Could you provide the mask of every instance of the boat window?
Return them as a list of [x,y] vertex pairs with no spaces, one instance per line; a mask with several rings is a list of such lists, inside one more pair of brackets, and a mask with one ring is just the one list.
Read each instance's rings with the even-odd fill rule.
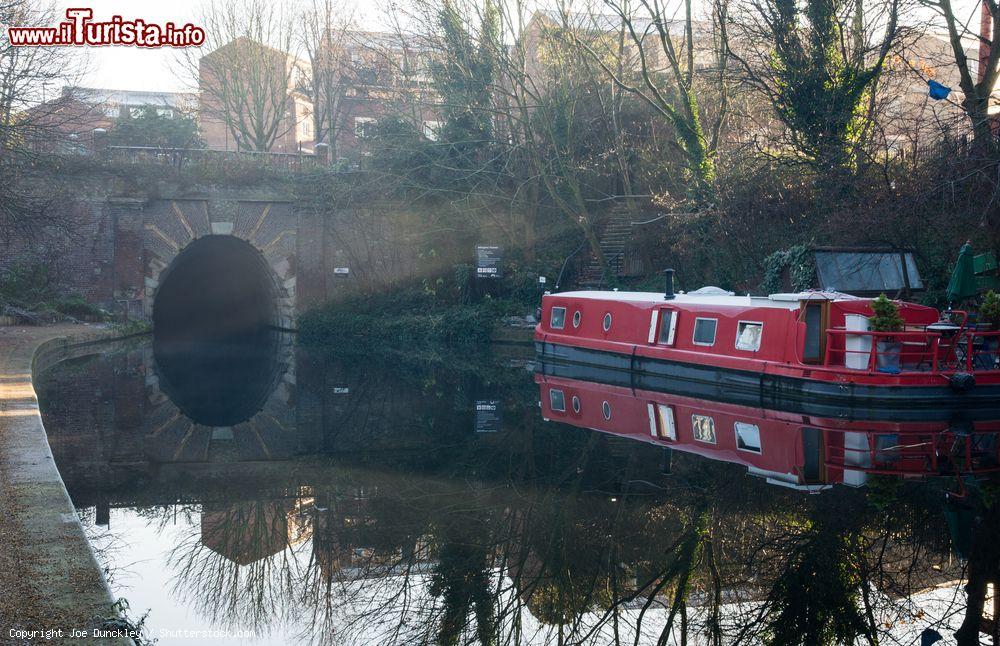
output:
[[609,331],[612,324],[612,317],[611,313],[606,313],[603,320],[603,329],[605,332]]
[[659,334],[657,342],[664,345],[673,345],[676,326],[676,313],[670,310],[663,310],[660,315],[661,321]]
[[612,412],[609,402],[605,401],[602,404],[602,411],[605,419],[610,421]]
[[740,321],[737,328],[736,349],[756,352],[759,350],[761,342],[763,323],[757,322]]
[[717,319],[697,318],[695,322],[693,341],[694,345],[700,345],[709,346],[714,345],[716,335],[717,323]]
[[581,312],[579,310],[574,313],[572,323],[574,328],[578,328],[581,322],[582,316]]
[[737,446],[739,450],[761,454],[760,430],[757,425],[737,421],[734,425],[736,434]]
[[651,435],[658,438],[676,441],[677,437],[673,409],[669,406],[660,404],[648,403],[648,413]]
[[565,321],[566,309],[565,307],[553,307],[551,311],[550,326],[553,329],[563,329]]
[[693,436],[695,440],[702,442],[713,444],[717,443],[715,428],[713,418],[708,416],[693,414],[692,419]]
[[571,400],[573,410],[575,413],[579,413],[581,409],[581,404],[580,400],[578,396],[573,396]]
[[557,412],[565,412],[565,397],[563,391],[554,389],[550,389],[550,409]]

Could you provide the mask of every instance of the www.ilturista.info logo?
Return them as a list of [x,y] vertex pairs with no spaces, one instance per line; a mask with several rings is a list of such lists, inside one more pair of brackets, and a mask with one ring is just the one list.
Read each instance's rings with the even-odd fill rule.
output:
[[152,48],[201,46],[205,39],[205,30],[189,23],[179,26],[170,21],[163,25],[147,22],[141,19],[127,20],[118,14],[104,22],[94,22],[92,8],[70,8],[66,10],[66,20],[53,27],[10,26],[7,30],[11,46],[22,47],[55,46],[87,46],[120,45]]

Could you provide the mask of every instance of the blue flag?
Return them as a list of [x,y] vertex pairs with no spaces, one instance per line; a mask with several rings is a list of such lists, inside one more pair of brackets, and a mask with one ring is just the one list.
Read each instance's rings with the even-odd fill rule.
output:
[[935,100],[942,100],[947,98],[951,91],[951,88],[945,86],[933,80],[929,80],[927,81],[929,88],[929,96]]

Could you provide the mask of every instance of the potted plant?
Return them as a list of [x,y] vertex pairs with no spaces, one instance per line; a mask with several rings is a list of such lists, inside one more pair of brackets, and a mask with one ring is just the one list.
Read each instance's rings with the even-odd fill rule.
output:
[[989,290],[985,295],[979,309],[978,324],[978,328],[986,330],[996,330],[1000,329],[1000,297],[993,290]]
[[[904,321],[900,315],[898,306],[883,293],[871,302],[873,314],[870,320],[870,326],[874,332],[901,332],[904,327]],[[882,372],[896,373],[900,372],[900,354],[903,344],[892,337],[882,337],[876,342],[877,356],[877,369]]]
[[[977,329],[983,331],[1000,331],[1000,297],[993,290],[989,290],[985,295],[979,309],[977,325]],[[982,365],[988,369],[994,369],[996,364],[998,345],[1000,345],[1000,337],[994,336],[985,336],[983,340],[983,345],[980,351]]]

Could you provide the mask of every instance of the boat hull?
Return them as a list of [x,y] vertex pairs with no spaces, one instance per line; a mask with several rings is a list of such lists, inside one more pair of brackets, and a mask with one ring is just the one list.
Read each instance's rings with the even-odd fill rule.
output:
[[948,418],[957,413],[1000,408],[1000,384],[981,384],[959,393],[943,380],[941,385],[879,385],[814,379],[706,364],[698,364],[640,355],[536,340],[536,351],[540,361],[539,369],[543,374],[586,379],[647,390],[652,390],[814,415],[860,419],[926,419],[930,416]]

